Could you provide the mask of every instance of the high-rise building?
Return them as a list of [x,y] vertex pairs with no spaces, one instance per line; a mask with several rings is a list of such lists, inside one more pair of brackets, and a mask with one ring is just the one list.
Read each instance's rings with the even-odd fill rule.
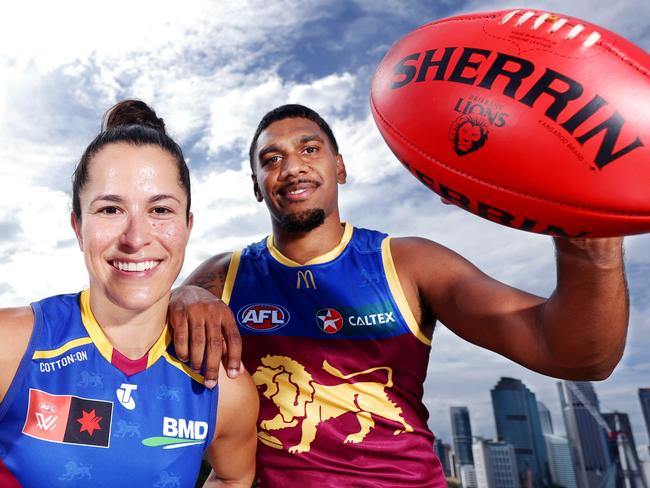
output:
[[520,485],[515,452],[513,446],[504,442],[485,440],[479,437],[474,439],[473,448],[473,454],[475,465],[477,488],[519,488]]
[[453,445],[456,456],[456,463],[461,466],[473,464],[472,449],[472,433],[468,408],[464,406],[452,406],[450,409],[451,425],[453,441]]
[[562,436],[544,433],[544,436],[547,452],[551,477],[554,484],[568,488],[577,488],[575,470],[571,456],[570,448],[568,439]]
[[452,476],[452,473],[449,467],[449,453],[450,447],[448,444],[444,444],[442,440],[436,437],[434,445],[434,448],[439,459],[441,463],[443,471],[446,477]]
[[549,410],[543,402],[539,401],[537,403],[541,426],[543,434],[554,434],[551,414]]
[[474,465],[465,464],[460,466],[460,476],[461,484],[463,488],[478,488],[477,483],[475,469]]
[[[648,434],[648,438],[650,441],[650,388],[639,388],[638,392],[641,405],[642,412]],[[650,448],[650,444],[648,447]]]
[[603,413],[603,418],[608,425],[611,433],[608,437],[608,443],[610,456],[616,465],[616,488],[647,488],[644,473],[638,455],[628,415],[620,412]]
[[546,487],[550,482],[546,449],[542,432],[536,398],[534,394],[519,380],[511,378],[501,378],[496,386],[491,390],[491,394],[498,440],[507,442],[514,447],[520,480],[525,486],[524,480],[532,479],[532,483],[535,488]]
[[575,382],[563,381],[558,383],[561,406],[575,470],[578,488],[590,488],[597,487],[613,478],[615,468],[610,458],[605,431],[597,419],[600,415],[598,398],[593,387],[590,382]]
[[456,461],[456,457],[455,453],[453,449],[449,449],[447,453],[447,457],[450,473],[450,477],[456,479],[460,479],[460,473],[459,475],[458,465]]

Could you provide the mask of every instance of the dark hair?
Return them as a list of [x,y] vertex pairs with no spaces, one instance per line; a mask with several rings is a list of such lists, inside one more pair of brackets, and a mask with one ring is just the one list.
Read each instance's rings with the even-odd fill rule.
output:
[[126,143],[134,146],[155,145],[166,151],[176,159],[180,178],[180,182],[187,195],[187,203],[186,218],[189,219],[191,199],[189,170],[186,163],[181,149],[177,143],[167,135],[164,122],[147,104],[139,100],[124,100],[111,107],[104,115],[101,128],[102,130],[88,146],[84,152],[73,174],[73,212],[77,220],[81,220],[80,193],[88,179],[89,168],[91,160],[104,146],[114,143]]
[[265,114],[258,125],[252,140],[249,150],[249,158],[252,172],[255,172],[254,165],[257,142],[260,135],[268,126],[275,122],[289,118],[304,118],[310,120],[318,125],[321,130],[325,133],[335,152],[338,154],[339,150],[336,139],[328,123],[315,111],[305,106],[298,104],[288,104],[277,107]]

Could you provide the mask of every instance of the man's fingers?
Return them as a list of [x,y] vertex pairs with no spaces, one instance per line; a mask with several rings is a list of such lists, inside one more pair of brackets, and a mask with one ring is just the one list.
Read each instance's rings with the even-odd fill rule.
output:
[[236,325],[232,314],[228,314],[222,321],[222,330],[223,338],[226,344],[226,356],[224,359],[224,364],[227,369],[227,373],[230,378],[236,378],[240,372],[241,362],[242,340],[238,329]]
[[190,366],[193,370],[198,371],[201,369],[206,348],[205,322],[202,320],[192,320],[189,325],[190,335]]
[[204,376],[205,378],[205,385],[210,388],[214,387],[218,379],[218,375],[221,361],[223,343],[221,335],[221,325],[217,315],[217,320],[208,322],[206,324],[206,343],[205,366]]
[[173,331],[174,348],[177,356],[181,361],[188,361],[188,324],[186,315],[182,313],[170,312],[169,317],[169,321]]

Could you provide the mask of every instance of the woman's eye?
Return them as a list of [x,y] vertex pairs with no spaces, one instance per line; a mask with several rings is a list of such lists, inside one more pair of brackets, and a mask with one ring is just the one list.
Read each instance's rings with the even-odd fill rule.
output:
[[163,207],[155,207],[153,210],[154,213],[158,215],[165,215],[171,212],[170,209]]
[[119,210],[118,209],[117,207],[111,206],[106,206],[108,207],[104,207],[99,210],[99,213],[101,213],[109,215],[117,214]]

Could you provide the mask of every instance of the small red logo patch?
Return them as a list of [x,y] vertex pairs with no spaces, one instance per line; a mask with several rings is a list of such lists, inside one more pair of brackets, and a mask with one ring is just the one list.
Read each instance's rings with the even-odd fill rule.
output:
[[46,441],[100,447],[109,447],[113,403],[108,401],[83,398],[70,395],[55,395],[36,389],[30,389],[26,419],[22,431],[26,435]]

